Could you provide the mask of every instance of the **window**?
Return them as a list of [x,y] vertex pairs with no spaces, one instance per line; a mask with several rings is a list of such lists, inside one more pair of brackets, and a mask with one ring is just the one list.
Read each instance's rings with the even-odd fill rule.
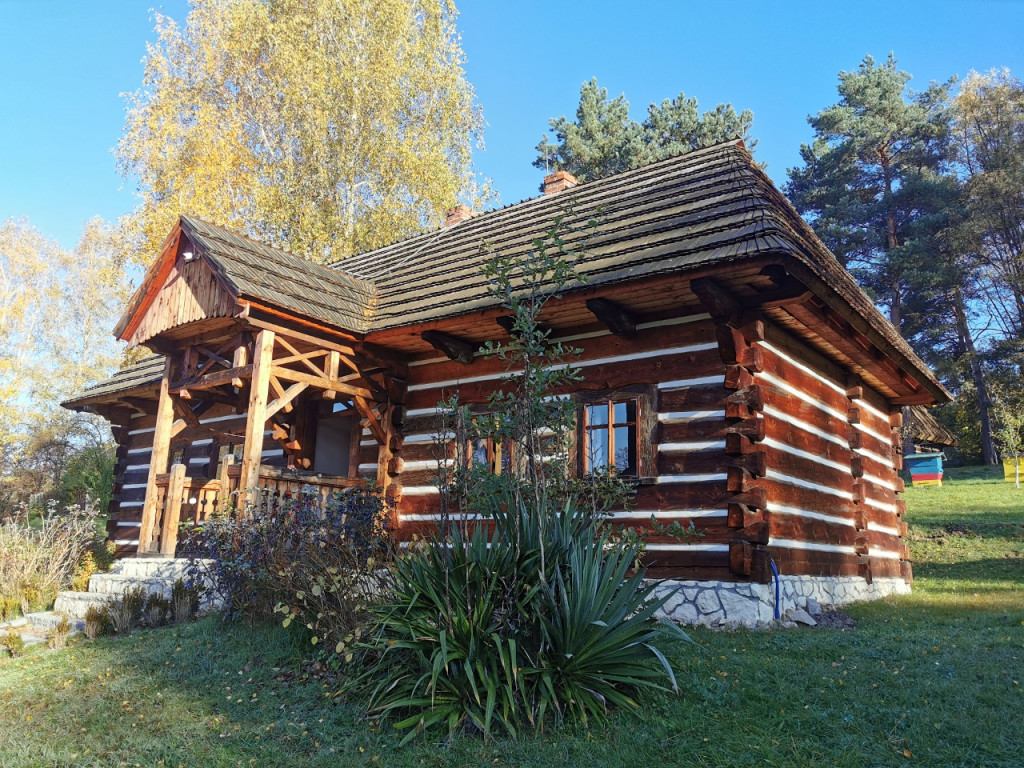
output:
[[592,474],[604,470],[623,476],[639,476],[638,426],[640,413],[639,398],[630,398],[602,400],[584,405],[583,411],[582,438],[582,466],[584,474]]
[[468,445],[468,455],[470,466],[485,466],[489,472],[496,475],[507,474],[512,471],[512,442],[508,439],[497,441],[492,438],[478,438],[470,438]]

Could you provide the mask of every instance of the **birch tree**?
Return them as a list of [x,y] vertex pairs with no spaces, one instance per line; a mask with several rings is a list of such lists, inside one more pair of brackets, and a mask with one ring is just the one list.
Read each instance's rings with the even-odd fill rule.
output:
[[472,149],[480,142],[482,117],[465,74],[453,3],[440,0],[194,0],[184,27],[163,14],[155,13],[157,41],[147,47],[143,88],[127,96],[127,120],[117,153],[121,174],[137,181],[140,204],[128,221],[136,261],[149,261],[179,213],[188,213],[247,233],[263,241],[325,262],[386,243],[441,222],[445,210],[460,201],[478,205],[482,194],[472,172]]
[[[64,249],[24,219],[11,219],[0,225],[0,336],[5,342],[0,347],[0,480],[6,482],[13,475],[32,471],[35,453],[48,465],[62,467],[80,444],[102,442],[87,417],[62,410],[60,401],[81,392],[84,387],[111,374],[121,361],[122,349],[109,334],[127,299],[130,287],[119,252],[117,233],[98,219],[87,223],[77,247],[71,250]],[[105,424],[101,431],[110,437]],[[62,456],[54,455],[56,445]]]

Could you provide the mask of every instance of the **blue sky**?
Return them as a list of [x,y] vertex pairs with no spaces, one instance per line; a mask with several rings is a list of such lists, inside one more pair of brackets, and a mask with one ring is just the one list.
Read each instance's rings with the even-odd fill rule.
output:
[[[522,0],[464,0],[458,4],[468,79],[474,84],[487,121],[486,150],[477,154],[477,171],[492,179],[504,205],[535,195],[543,173],[530,165],[549,117],[574,113],[581,83],[595,76],[611,95],[626,93],[636,118],[642,118],[647,104],[684,93],[698,98],[703,110],[722,102],[753,110],[757,155],[778,185],[784,182],[786,169],[798,163],[798,146],[811,138],[805,117],[836,101],[837,72],[855,68],[868,52],[880,60],[894,50],[902,68],[914,75],[913,86],[994,67],[1008,67],[1019,77],[1024,76],[1024,1],[984,0],[953,2],[768,2],[566,2]],[[132,186],[118,177],[111,152],[121,131],[124,105],[120,93],[140,87],[145,43],[154,38],[149,8],[154,7],[181,21],[187,13],[186,0],[0,0],[0,220],[27,215],[36,226],[68,247],[74,244],[84,221],[96,214],[111,220],[133,207]]]

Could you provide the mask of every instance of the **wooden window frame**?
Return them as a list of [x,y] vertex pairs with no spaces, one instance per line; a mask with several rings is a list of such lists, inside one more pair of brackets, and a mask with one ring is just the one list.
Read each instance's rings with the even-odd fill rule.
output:
[[[623,424],[635,426],[636,474],[618,475],[625,478],[640,480],[657,476],[654,450],[657,424],[657,388],[647,385],[637,385],[611,390],[575,393],[573,397],[580,405],[577,414],[576,444],[572,453],[576,462],[576,475],[586,477],[589,473],[588,448],[590,427],[587,423],[587,408],[604,403],[609,403],[609,424],[603,426],[611,433],[615,428],[612,403],[633,402],[636,408],[634,421]],[[614,440],[610,433],[609,448],[610,456]]]
[[[513,444],[509,438],[502,439],[497,445],[493,437],[477,437],[468,439],[466,447],[466,465],[470,467],[479,466],[484,467],[492,474],[497,476],[514,471],[513,460]],[[476,452],[479,443],[485,443],[486,457],[485,462],[476,461]]]

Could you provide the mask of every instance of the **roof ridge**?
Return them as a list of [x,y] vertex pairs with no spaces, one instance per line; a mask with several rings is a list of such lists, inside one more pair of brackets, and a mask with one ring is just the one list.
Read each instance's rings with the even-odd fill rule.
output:
[[[414,240],[443,232],[457,230],[464,232],[469,228],[480,229],[487,219],[493,219],[495,215],[509,212],[512,209],[551,202],[556,199],[564,199],[565,193],[571,192],[577,195],[588,187],[611,180],[618,182],[625,181],[627,177],[643,172],[653,171],[663,165],[678,163],[683,160],[687,162],[704,155],[708,155],[728,147],[738,147],[749,155],[742,140],[737,138],[687,152],[679,153],[647,163],[634,166],[623,171],[610,173],[594,179],[590,179],[562,192],[549,195],[543,194],[528,198],[493,209],[482,211],[472,218],[451,226],[442,225],[432,230],[426,230],[405,238],[401,238],[384,245],[348,256],[325,264],[330,268],[344,271],[344,264],[351,260],[370,256],[394,247],[409,244]],[[459,226],[469,224],[476,225],[473,227]]]

